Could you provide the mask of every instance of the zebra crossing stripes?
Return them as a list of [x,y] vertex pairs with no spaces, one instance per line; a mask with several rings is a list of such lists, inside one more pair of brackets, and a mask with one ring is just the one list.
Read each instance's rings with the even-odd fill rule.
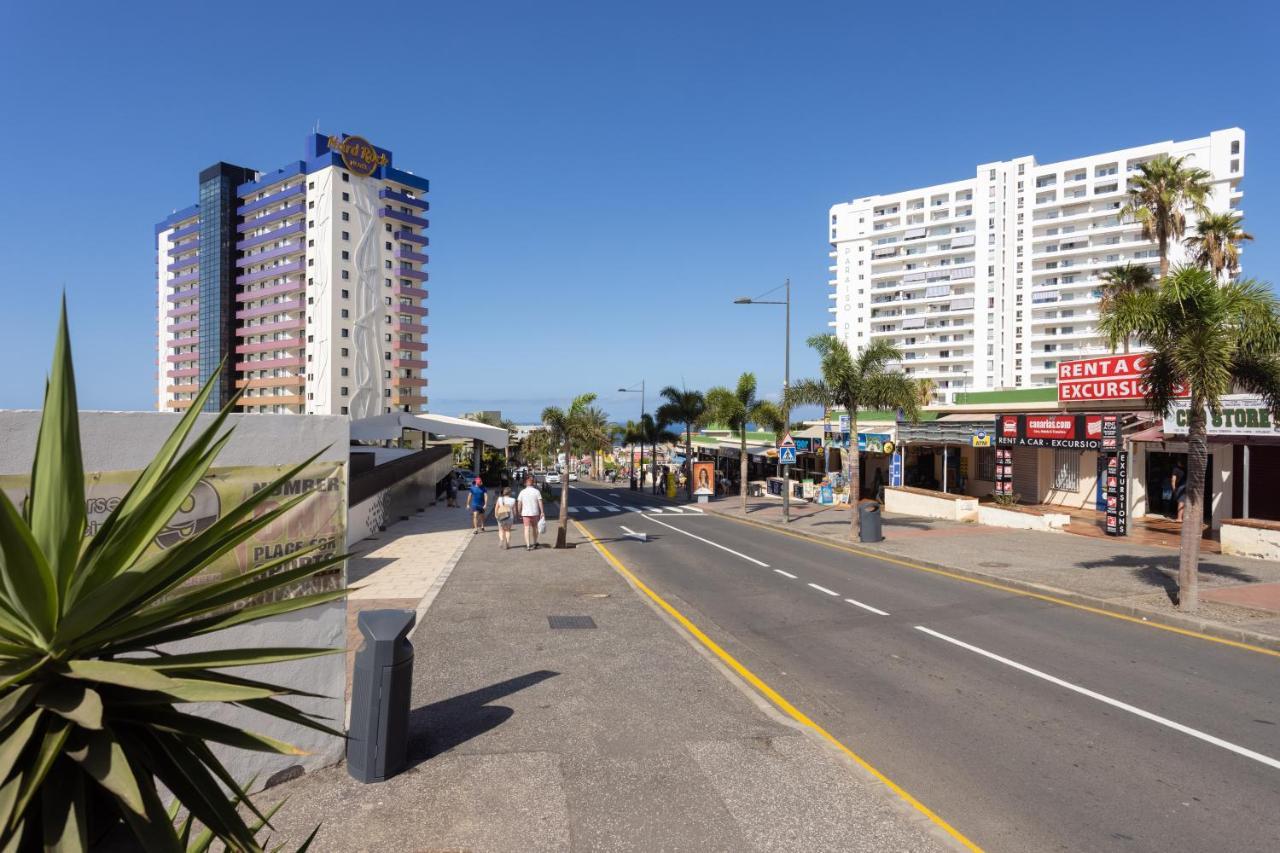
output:
[[572,505],[568,507],[569,514],[590,514],[606,512],[618,512],[627,511],[635,513],[656,515],[665,514],[683,515],[686,511],[702,514],[702,510],[689,507],[674,507],[642,506],[630,505],[626,506],[606,505],[602,506],[594,505]]

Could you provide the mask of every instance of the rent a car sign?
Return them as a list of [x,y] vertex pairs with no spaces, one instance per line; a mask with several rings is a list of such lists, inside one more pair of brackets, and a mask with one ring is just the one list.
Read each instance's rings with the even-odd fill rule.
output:
[[[1146,396],[1145,375],[1149,365],[1150,353],[1116,355],[1064,362],[1058,364],[1058,399],[1059,403],[1096,401],[1139,400]],[[1188,396],[1187,389],[1180,385],[1175,396]]]

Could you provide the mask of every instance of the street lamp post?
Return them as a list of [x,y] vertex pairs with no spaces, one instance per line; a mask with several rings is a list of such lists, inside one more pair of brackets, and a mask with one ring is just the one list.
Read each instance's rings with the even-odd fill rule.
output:
[[[641,425],[643,428],[643,418],[645,414],[645,380],[642,380],[639,389],[631,388],[623,388],[621,387],[617,390],[622,393],[640,393],[641,397]],[[642,484],[642,479],[637,486],[636,466],[634,460],[631,466],[631,490],[637,490]],[[641,464],[643,459],[643,438],[641,444]],[[656,463],[656,447],[655,445],[654,458]]]
[[[747,305],[785,305],[785,337],[783,398],[782,403],[784,426],[784,433],[789,433],[789,409],[787,403],[787,393],[789,389],[791,289],[789,277],[783,285],[785,289],[785,300],[763,300],[759,298],[741,297],[734,300],[734,304]],[[779,462],[783,480],[783,522],[790,523],[790,497],[791,489],[789,477],[789,465],[784,465]]]

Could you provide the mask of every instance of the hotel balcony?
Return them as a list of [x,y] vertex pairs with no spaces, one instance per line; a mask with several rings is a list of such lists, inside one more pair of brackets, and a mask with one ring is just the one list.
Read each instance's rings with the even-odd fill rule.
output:
[[169,318],[175,318],[189,315],[197,313],[199,309],[198,303],[194,303],[176,308],[165,313]]
[[166,394],[185,393],[197,393],[200,389],[198,384],[193,383],[191,384],[185,384],[171,385],[166,387]]
[[171,302],[181,301],[187,299],[198,297],[199,293],[199,287],[176,291],[167,295],[167,300]]
[[429,210],[429,204],[426,200],[410,196],[404,193],[386,188],[379,189],[378,198],[388,200],[414,207],[424,211]]
[[172,273],[189,268],[196,267],[199,262],[199,256],[196,254],[189,257],[170,263],[166,268],[168,272]]
[[428,386],[428,380],[423,377],[405,377],[401,376],[393,379],[393,387],[402,388],[422,388]]
[[278,313],[284,313],[301,310],[303,306],[301,300],[291,300],[286,302],[272,303],[252,308],[238,310],[235,315],[237,319],[245,319]]
[[172,364],[187,362],[194,362],[198,360],[199,356],[198,352],[187,352],[189,353],[172,354],[165,357],[165,361]]
[[399,284],[394,287],[394,292],[400,296],[421,299],[428,299],[428,291],[424,289],[415,287]]
[[259,370],[289,367],[300,367],[305,363],[302,356],[290,356],[288,357],[257,361],[241,361],[235,363],[235,371],[244,372],[251,370]]
[[165,401],[165,406],[170,409],[179,411],[184,410],[190,407],[192,400],[172,400],[168,401]]
[[402,303],[394,306],[398,313],[423,317],[428,316],[428,310],[425,306],[417,305],[408,305]]
[[170,248],[167,253],[171,257],[175,257],[181,254],[191,251],[198,251],[200,244],[198,234],[195,239]]
[[427,219],[400,212],[388,206],[381,209],[379,213],[381,216],[418,227],[426,228],[430,225]]
[[426,334],[429,328],[424,324],[404,320],[398,315],[392,315],[392,326],[401,333],[420,334]]
[[395,240],[413,243],[424,246],[429,245],[429,238],[412,232],[398,230],[393,232],[393,237]]
[[285,263],[237,276],[236,283],[240,285],[246,285],[260,281],[294,273],[302,272],[305,268],[304,263],[301,259],[297,261]]
[[305,345],[304,338],[298,337],[250,344],[238,344],[234,351],[238,354],[301,350]]
[[305,193],[305,185],[302,181],[292,186],[272,194],[268,195],[261,199],[250,201],[238,207],[237,212],[241,217],[247,218],[249,214],[293,198],[301,198]]
[[289,395],[275,395],[247,396],[240,398],[239,407],[258,406],[256,407],[279,405],[302,405],[304,401],[303,394],[293,394]]
[[428,345],[425,341],[409,340],[399,340],[394,342],[395,349],[417,352],[426,352],[428,349]]
[[199,325],[199,321],[197,319],[193,319],[170,325],[168,327],[168,332],[179,332],[198,329]]
[[170,279],[165,284],[172,287],[179,287],[198,282],[200,277],[197,269],[193,271]]
[[299,317],[294,319],[258,325],[238,325],[234,333],[235,337],[241,338],[280,331],[291,331],[302,330],[305,326],[305,318]]
[[303,248],[302,241],[289,243],[257,254],[245,256],[237,259],[236,265],[241,268],[247,268],[275,258],[302,252]]
[[421,253],[398,249],[393,253],[393,257],[400,260],[424,264],[429,262],[429,256]]
[[235,295],[236,302],[249,302],[271,297],[277,295],[289,294],[302,292],[305,287],[304,282],[300,278],[295,280],[242,292]]
[[397,276],[418,281],[428,281],[428,275],[426,272],[410,269],[401,268],[393,271]]
[[391,365],[393,369],[399,369],[420,370],[427,369],[428,363],[425,359],[406,359],[393,357],[391,360]]
[[166,377],[171,378],[178,378],[193,377],[198,375],[199,371],[197,367],[174,369],[166,371]]
[[304,385],[304,377],[300,375],[291,376],[244,379],[236,379],[235,388],[265,388],[288,387],[300,387]]
[[170,241],[176,241],[190,235],[199,233],[200,228],[200,224],[198,220],[182,227],[172,232],[169,236]]
[[303,202],[298,203],[276,210],[257,218],[250,219],[237,225],[238,233],[244,233],[255,228],[270,224],[285,218],[303,213],[305,206]]
[[245,251],[251,248],[285,237],[303,233],[305,229],[305,222],[299,222],[246,238],[237,242],[236,248],[241,251]]

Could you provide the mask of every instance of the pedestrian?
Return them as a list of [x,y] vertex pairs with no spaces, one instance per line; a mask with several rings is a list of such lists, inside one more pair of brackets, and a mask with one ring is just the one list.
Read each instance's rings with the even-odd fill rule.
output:
[[455,474],[451,472],[446,479],[445,489],[448,507],[456,507],[457,486]]
[[518,495],[517,502],[523,525],[525,543],[527,551],[536,550],[538,546],[537,540],[538,534],[538,524],[544,517],[544,509],[541,491],[534,486],[534,478],[530,476],[525,479],[525,487]]
[[469,508],[472,514],[473,534],[485,532],[484,519],[488,504],[487,493],[483,486],[481,479],[477,477],[469,490]]
[[494,501],[494,515],[499,537],[499,541],[503,550],[510,548],[510,537],[517,500],[511,496],[511,487],[503,487],[500,496]]
[[1186,495],[1185,472],[1180,463],[1176,462],[1170,475],[1170,489],[1173,500],[1176,504],[1176,521],[1181,522],[1184,516]]

